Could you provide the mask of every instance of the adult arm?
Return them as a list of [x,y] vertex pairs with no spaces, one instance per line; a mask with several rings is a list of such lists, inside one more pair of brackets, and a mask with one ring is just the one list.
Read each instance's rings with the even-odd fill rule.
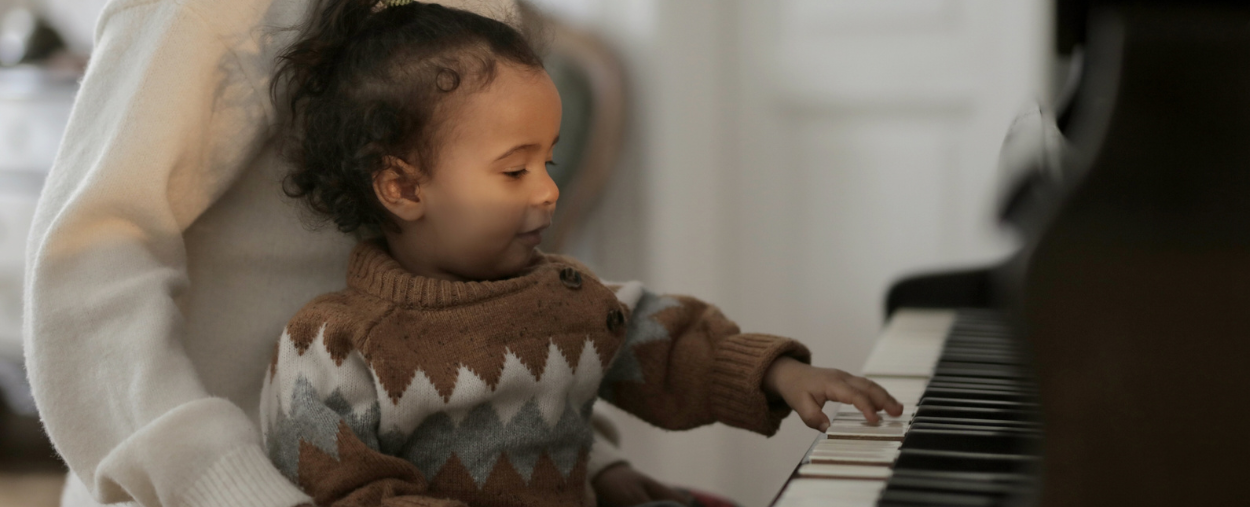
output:
[[308,500],[270,464],[261,446],[259,430],[237,405],[208,394],[183,348],[184,323],[179,303],[188,286],[183,231],[223,194],[261,148],[269,114],[267,92],[245,75],[238,57],[209,27],[204,14],[179,1],[117,0],[101,14],[94,51],[58,155],[38,206],[27,250],[25,351],[34,394],[45,426],[60,455],[98,501],[108,503],[134,500],[145,506],[291,506]]

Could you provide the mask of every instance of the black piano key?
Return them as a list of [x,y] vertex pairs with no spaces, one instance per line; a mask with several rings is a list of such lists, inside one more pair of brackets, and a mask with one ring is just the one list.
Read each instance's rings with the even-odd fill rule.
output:
[[1016,402],[1028,402],[1036,398],[1030,394],[1016,393],[982,389],[973,389],[930,386],[924,393],[924,397],[964,399],[1009,401]]
[[[892,476],[880,499],[896,499],[894,505],[904,505],[903,499],[915,497],[893,493],[904,491],[918,493],[945,493],[961,495],[975,497],[991,499],[990,505],[1017,505],[1010,502],[1026,492],[1036,490],[1037,482],[1033,476],[1022,474],[991,474],[958,472],[897,471],[897,472]],[[887,505],[883,501],[877,505]],[[925,498],[942,498],[929,496]]]
[[943,350],[946,355],[963,354],[997,356],[1001,356],[1009,358],[1020,357],[1016,348],[1008,344],[989,344],[973,342],[961,342],[959,343],[946,343]]
[[892,490],[888,488],[882,492],[877,504],[882,507],[917,507],[926,506],[993,507],[999,503],[997,498],[982,495],[896,490]]
[[964,399],[960,398],[929,397],[924,397],[918,402],[918,406],[927,406],[925,405],[952,407],[994,408],[1020,410],[1036,411],[1038,406],[1036,402],[1024,402],[993,400]]
[[940,360],[935,368],[935,374],[942,375],[955,375],[975,377],[984,377],[1010,379],[1016,379],[1025,378],[1027,375],[1024,369],[1016,366],[983,364],[979,363]]
[[989,388],[1019,390],[1036,390],[1038,386],[1029,382],[1024,379],[998,379],[982,377],[961,377],[936,375],[930,379],[928,383],[940,385],[944,384],[974,386],[978,388]]
[[961,351],[968,352],[997,353],[1011,355],[1018,355],[1018,346],[1011,340],[1007,340],[965,337],[965,338],[953,337],[944,342],[944,348],[953,352],[957,352]]
[[944,422],[913,422],[910,429],[939,430],[994,431],[1008,434],[1025,436],[1026,437],[1040,434],[1037,428],[1019,426],[1001,425],[997,426],[981,424],[982,425],[969,425]]
[[989,387],[993,386],[1017,388],[1037,390],[1037,385],[1027,379],[1000,379],[981,377],[971,377],[937,374],[930,379],[930,382],[945,383],[945,382],[954,383],[983,385]]
[[1009,341],[1011,338],[1010,334],[1004,332],[1000,329],[991,329],[987,328],[981,329],[976,329],[965,327],[957,327],[952,329],[948,340],[998,342]]
[[949,451],[1006,455],[1028,455],[1035,454],[1040,442],[1039,436],[998,430],[994,431],[959,429],[918,428],[913,426],[905,435],[904,442],[906,449]]
[[963,346],[955,347],[947,346],[942,353],[942,358],[949,360],[958,360],[963,357],[976,360],[1001,361],[1016,363],[1021,362],[1022,357],[1014,352],[1006,349],[997,349],[978,346]]
[[987,483],[1018,484],[1036,484],[1037,478],[1031,474],[1011,473],[967,472],[938,470],[896,469],[891,477],[923,478],[941,480],[973,481]]
[[967,389],[982,390],[1001,393],[1014,394],[1024,396],[1036,396],[1039,392],[1030,388],[1021,386],[1015,387],[957,382],[931,382],[927,385],[929,389],[942,388]]
[[984,407],[952,406],[945,406],[938,404],[918,405],[914,418],[926,417],[978,419],[1012,421],[1036,421],[1037,417],[1035,413],[1029,410],[1024,410]]
[[1000,355],[1008,357],[1018,357],[1020,354],[1015,344],[1004,342],[991,342],[967,340],[958,340],[960,341],[948,342],[944,345],[944,351],[953,354],[965,353],[991,355]]
[[931,491],[996,495],[1005,495],[1019,488],[1017,484],[950,479],[915,478],[903,477],[892,477],[888,488],[907,490],[922,490]]
[[1009,336],[999,335],[993,333],[979,332],[964,332],[950,334],[944,343],[983,343],[995,345],[998,344],[1011,344],[1013,339]]
[[982,428],[1019,428],[1040,430],[1041,426],[1039,422],[995,419],[958,418],[948,417],[914,416],[911,421],[913,425],[920,424],[937,424],[971,426]]
[[1035,469],[1039,458],[1032,455],[999,454],[905,448],[900,450],[900,454],[894,465],[895,470],[911,469],[922,470],[935,470],[951,472],[968,472],[1018,474],[1028,472]]
[[1014,358],[1003,356],[996,356],[981,354],[976,355],[972,354],[950,354],[942,356],[943,360],[950,363],[962,363],[960,367],[968,367],[966,365],[974,365],[990,367],[996,366],[1006,369],[1018,370],[1025,363],[1018,358]]
[[1000,355],[1010,357],[1014,357],[1019,356],[1019,352],[1013,344],[1005,343],[990,343],[975,341],[960,341],[958,342],[949,342],[944,345],[944,351],[953,354],[966,353],[971,354],[994,355]]

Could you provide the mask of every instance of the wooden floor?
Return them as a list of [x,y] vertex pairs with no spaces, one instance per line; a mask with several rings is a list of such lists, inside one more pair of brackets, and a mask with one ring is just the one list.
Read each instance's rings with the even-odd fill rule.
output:
[[38,473],[0,473],[0,507],[57,507],[59,503],[60,493],[66,476],[62,473],[58,473],[36,472]]

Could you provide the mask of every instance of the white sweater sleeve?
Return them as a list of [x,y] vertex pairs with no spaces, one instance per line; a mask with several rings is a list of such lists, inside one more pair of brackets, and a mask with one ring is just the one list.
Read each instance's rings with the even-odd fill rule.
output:
[[181,297],[188,285],[183,233],[231,184],[261,148],[271,113],[266,89],[258,89],[241,68],[239,59],[209,27],[204,16],[180,2],[165,0],[115,0],[103,12],[97,31],[97,44],[59,152],[38,205],[27,252],[25,352],[34,394],[45,426],[63,458],[100,503],[134,500],[145,506],[291,506],[308,499],[269,463],[261,446],[259,430],[238,406],[207,393],[184,349]]

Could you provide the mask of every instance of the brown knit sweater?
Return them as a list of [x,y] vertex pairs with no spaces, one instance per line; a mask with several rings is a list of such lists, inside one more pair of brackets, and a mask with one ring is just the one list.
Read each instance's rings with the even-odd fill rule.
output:
[[262,395],[262,422],[270,458],[322,506],[581,506],[584,501],[587,454],[592,441],[589,411],[598,397],[665,429],[686,429],[718,421],[771,436],[790,409],[767,399],[762,389],[763,373],[780,354],[808,361],[808,351],[796,341],[767,335],[743,334],[713,306],[688,297],[655,295],[635,283],[605,284],[571,258],[546,255],[522,275],[501,281],[455,282],[413,276],[401,268],[379,243],[363,242],[352,253],[346,289],[315,298],[293,317],[278,343]]

